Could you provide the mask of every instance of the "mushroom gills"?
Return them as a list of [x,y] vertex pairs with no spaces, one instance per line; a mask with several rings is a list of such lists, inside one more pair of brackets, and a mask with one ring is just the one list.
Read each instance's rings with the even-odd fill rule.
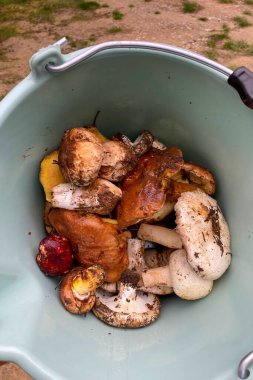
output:
[[134,328],[143,327],[150,324],[156,320],[160,313],[160,301],[156,295],[136,290],[136,284],[139,280],[139,276],[136,272],[126,271],[122,276],[119,288],[119,293],[116,295],[112,295],[98,289],[96,293],[96,302],[92,310],[95,316],[107,324],[116,327]]

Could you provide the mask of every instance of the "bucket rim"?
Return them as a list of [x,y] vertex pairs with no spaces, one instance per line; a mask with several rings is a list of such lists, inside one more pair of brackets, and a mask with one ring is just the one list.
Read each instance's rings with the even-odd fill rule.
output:
[[[73,67],[90,58],[98,53],[108,50],[119,49],[135,49],[148,50],[167,53],[185,58],[196,62],[202,64],[223,74],[227,77],[231,75],[232,71],[228,68],[202,55],[189,50],[172,45],[165,44],[161,43],[155,43],[147,41],[108,41],[92,46],[81,51],[81,53],[76,55],[65,62],[58,65],[51,63],[46,64],[46,68],[48,72],[53,73],[60,73],[65,71]],[[53,45],[64,45],[69,41],[64,37],[57,42]]]

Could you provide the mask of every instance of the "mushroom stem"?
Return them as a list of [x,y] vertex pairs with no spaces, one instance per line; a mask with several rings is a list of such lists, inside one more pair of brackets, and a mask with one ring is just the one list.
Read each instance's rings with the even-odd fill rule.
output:
[[120,287],[118,295],[110,295],[107,293],[98,290],[96,296],[96,303],[92,311],[101,320],[110,325],[117,327],[123,327],[134,328],[146,326],[156,320],[160,312],[160,304],[159,300],[155,295],[141,292],[135,289],[139,279],[139,274],[133,271],[125,271],[122,276],[120,282]]
[[51,195],[51,202],[53,207],[62,208],[70,210],[82,210],[86,212],[90,212],[95,213],[102,215],[107,215],[113,210],[115,206],[122,196],[122,191],[116,186],[110,182],[106,180],[98,178],[94,182],[94,183],[86,187],[81,187],[68,183],[63,183],[53,187]]
[[163,227],[160,226],[147,224],[143,223],[144,224],[141,224],[139,229],[137,235],[140,239],[152,241],[160,244],[167,247],[177,249],[182,248],[182,241],[179,234],[174,230]]
[[138,271],[136,272],[142,271],[147,268],[146,264],[145,263],[143,253],[144,255],[144,241],[136,238],[134,239],[128,239],[127,242],[127,251],[129,262],[128,269]]
[[173,287],[170,271],[169,265],[166,266],[154,268],[149,269],[142,272],[142,279],[144,286],[145,287],[150,288],[148,287],[161,286]]

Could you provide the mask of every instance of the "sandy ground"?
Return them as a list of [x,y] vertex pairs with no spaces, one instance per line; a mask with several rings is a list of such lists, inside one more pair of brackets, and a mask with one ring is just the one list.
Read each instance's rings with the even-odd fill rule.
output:
[[[197,0],[202,8],[196,13],[190,14],[182,12],[182,1],[178,0],[141,0],[127,1],[107,0],[108,7],[95,10],[91,12],[76,10],[62,10],[55,15],[52,23],[42,22],[35,24],[22,20],[15,23],[17,28],[21,31],[20,35],[5,40],[0,47],[4,54],[4,58],[0,59],[0,96],[2,97],[29,73],[29,59],[37,50],[53,43],[63,36],[69,37],[70,45],[64,49],[68,52],[89,45],[112,40],[142,40],[165,43],[188,49],[209,57],[233,69],[239,66],[244,65],[253,70],[253,56],[247,55],[243,52],[237,52],[223,48],[225,41],[246,41],[249,45],[253,43],[253,26],[240,27],[234,19],[239,16],[246,18],[253,25],[253,5],[248,4],[244,1],[235,1],[231,4],[222,4],[215,0]],[[1,363],[0,368],[0,380],[29,380],[32,379],[14,364],[10,363]],[[111,13],[115,10],[119,10],[124,16],[121,20],[114,20]],[[210,40],[216,34],[220,35],[215,46],[210,47]],[[0,26],[10,25],[15,21],[3,21]],[[227,30],[226,35],[222,35],[224,31],[224,24]]]
[[[243,1],[235,1],[231,4],[222,4],[215,0],[197,0],[201,8],[197,13],[190,14],[182,12],[182,1],[178,0],[135,0],[131,4],[131,0],[125,1],[107,0],[108,7],[98,9],[94,11],[62,10],[54,14],[53,23],[41,22],[35,24],[22,20],[15,23],[16,27],[21,31],[19,35],[5,40],[0,46],[6,56],[0,61],[0,95],[3,96],[29,73],[29,58],[39,49],[53,43],[63,36],[67,36],[71,43],[65,50],[66,52],[77,49],[87,44],[91,45],[110,40],[141,40],[161,42],[189,49],[209,57],[233,69],[240,65],[244,65],[253,70],[253,57],[223,48],[224,43],[228,38],[234,41],[243,40],[249,44],[253,43],[253,26],[241,27],[234,21],[234,17],[243,17],[253,24],[253,5],[248,5]],[[208,46],[213,35],[222,33],[224,25],[229,28],[228,37],[220,39],[213,49]],[[120,20],[114,20],[112,16],[113,10],[118,10],[125,16]],[[2,25],[10,25],[15,22],[4,21]],[[118,28],[116,33],[114,28]]]

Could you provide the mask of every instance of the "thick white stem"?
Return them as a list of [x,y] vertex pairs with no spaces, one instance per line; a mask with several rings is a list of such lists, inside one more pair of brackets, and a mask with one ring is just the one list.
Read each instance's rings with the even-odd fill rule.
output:
[[151,287],[158,286],[162,286],[173,287],[170,271],[169,265],[161,267],[153,268],[152,268],[142,272],[142,279],[143,283],[146,288]]
[[169,248],[173,248],[177,249],[182,248],[182,241],[180,235],[174,230],[159,226],[155,225],[143,224],[141,224],[137,234],[138,238],[145,240],[148,240],[160,244]]

